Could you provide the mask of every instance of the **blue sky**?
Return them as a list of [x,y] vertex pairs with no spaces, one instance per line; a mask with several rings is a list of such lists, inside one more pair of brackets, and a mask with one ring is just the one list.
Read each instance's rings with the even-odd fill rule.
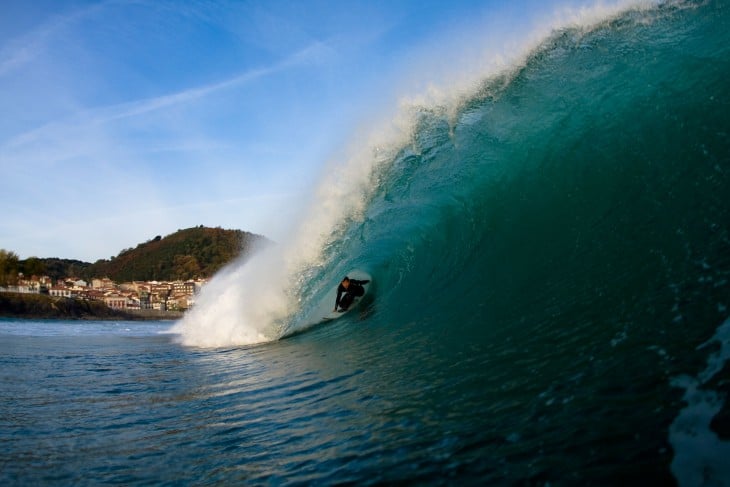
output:
[[[486,43],[499,44],[500,36],[526,29],[537,12],[531,2],[403,1],[176,1],[154,0],[78,1],[71,0],[25,1],[4,0],[0,17],[0,186],[0,247],[27,256],[74,258],[93,262],[152,238],[196,225],[237,228],[281,239],[314,186],[340,149],[380,112],[392,109],[399,97],[445,80],[455,71],[469,66],[469,57]],[[533,2],[548,13],[546,2]]]

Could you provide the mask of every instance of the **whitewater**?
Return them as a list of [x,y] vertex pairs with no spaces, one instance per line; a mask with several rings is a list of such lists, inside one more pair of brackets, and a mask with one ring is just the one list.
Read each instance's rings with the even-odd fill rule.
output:
[[[463,35],[473,43],[455,51],[445,69],[428,69],[445,59],[441,55],[410,74],[427,87],[408,93],[323,165],[323,174],[287,238],[234,262],[212,279],[186,317],[163,333],[134,324],[96,324],[88,328],[39,322],[30,327],[0,320],[0,439],[5,447],[0,478],[4,484],[326,484],[727,485],[730,432],[730,83],[730,9],[724,1],[609,2],[533,15],[527,28],[497,39],[486,29]],[[372,299],[336,321],[318,325],[318,313],[342,277],[357,268],[373,277]]]

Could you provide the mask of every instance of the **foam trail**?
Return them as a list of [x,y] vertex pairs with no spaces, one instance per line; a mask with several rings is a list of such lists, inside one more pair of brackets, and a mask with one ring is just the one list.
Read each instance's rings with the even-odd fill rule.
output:
[[672,384],[685,389],[684,399],[688,404],[679,414],[670,427],[669,439],[675,450],[675,456],[670,468],[681,486],[712,485],[730,485],[730,465],[727,461],[730,457],[730,442],[723,441],[710,428],[711,421],[723,406],[723,397],[714,391],[701,388],[721,371],[730,357],[730,319],[727,319],[718,329],[714,337],[700,347],[701,348],[715,342],[719,343],[720,349],[709,356],[706,368],[695,378],[683,376],[674,380]]

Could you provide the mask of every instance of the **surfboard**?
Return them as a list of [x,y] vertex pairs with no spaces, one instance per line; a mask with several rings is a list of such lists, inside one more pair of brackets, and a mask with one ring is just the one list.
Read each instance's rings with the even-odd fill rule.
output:
[[371,281],[361,286],[364,288],[364,295],[354,298],[353,303],[349,306],[347,310],[341,311],[333,311],[335,300],[336,302],[337,288],[340,284],[339,281],[330,294],[328,293],[326,302],[328,303],[330,312],[322,317],[321,321],[330,321],[341,317],[358,307],[358,305],[366,295],[367,296],[372,284],[372,278],[367,272],[354,270],[347,274],[350,279],[361,280],[366,280]]

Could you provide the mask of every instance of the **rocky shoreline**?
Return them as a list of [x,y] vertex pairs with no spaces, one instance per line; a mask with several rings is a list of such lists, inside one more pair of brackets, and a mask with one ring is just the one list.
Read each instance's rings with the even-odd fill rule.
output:
[[41,294],[7,293],[0,293],[0,317],[27,319],[62,319],[95,320],[176,320],[182,317],[184,313],[178,312],[151,310],[117,310],[108,307],[102,302],[60,297],[53,297]]

